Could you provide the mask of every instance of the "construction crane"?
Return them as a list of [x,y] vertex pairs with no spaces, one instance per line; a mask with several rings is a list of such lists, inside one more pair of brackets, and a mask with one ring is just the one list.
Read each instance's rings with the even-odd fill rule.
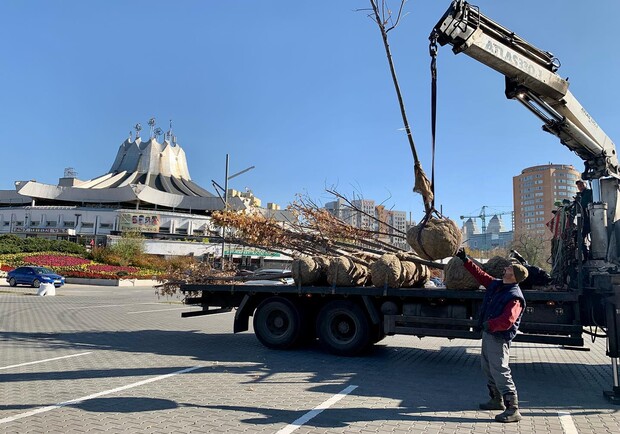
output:
[[[481,210],[479,215],[474,215],[468,216],[464,215],[460,216],[460,219],[463,220],[467,218],[477,218],[481,219],[482,225],[482,234],[486,233],[486,217],[491,216],[512,215],[514,220],[514,215],[513,211],[501,212],[494,212],[490,214],[485,213],[488,206],[482,206]],[[513,229],[514,221],[511,221],[511,229]]]

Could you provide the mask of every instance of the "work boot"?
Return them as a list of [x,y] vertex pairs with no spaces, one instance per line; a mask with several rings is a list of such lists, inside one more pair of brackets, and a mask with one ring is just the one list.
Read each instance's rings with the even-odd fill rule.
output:
[[518,399],[516,394],[512,393],[507,393],[509,394],[505,394],[503,398],[506,409],[503,413],[495,416],[495,420],[499,422],[506,423],[517,422],[521,420],[522,418],[518,408]]
[[505,406],[500,392],[495,386],[487,385],[489,392],[490,399],[488,402],[479,404],[479,408],[483,410],[505,410]]

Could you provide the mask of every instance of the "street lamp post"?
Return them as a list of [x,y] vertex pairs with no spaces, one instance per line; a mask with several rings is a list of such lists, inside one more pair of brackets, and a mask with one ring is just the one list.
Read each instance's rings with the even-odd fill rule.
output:
[[[255,168],[255,166],[251,166],[241,171],[229,176],[229,154],[226,154],[225,172],[224,193],[224,212],[228,211],[228,181],[238,176]],[[221,269],[224,270],[225,246],[225,232],[226,228],[224,225],[222,228],[222,244],[221,265]]]

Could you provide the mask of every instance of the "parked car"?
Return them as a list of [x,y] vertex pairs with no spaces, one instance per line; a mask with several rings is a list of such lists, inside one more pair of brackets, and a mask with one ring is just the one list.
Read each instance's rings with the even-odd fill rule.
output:
[[433,282],[436,287],[443,287],[444,285],[444,283],[440,278],[436,277],[432,277],[431,276],[430,281]]
[[256,272],[245,275],[248,279],[245,283],[247,285],[290,285],[294,284],[294,280],[291,276],[291,270],[275,269],[258,269],[254,271]]
[[19,284],[22,285],[28,285],[37,288],[43,283],[53,283],[55,287],[59,287],[65,284],[65,278],[44,267],[34,266],[22,266],[8,272],[6,279],[10,286],[13,287]]

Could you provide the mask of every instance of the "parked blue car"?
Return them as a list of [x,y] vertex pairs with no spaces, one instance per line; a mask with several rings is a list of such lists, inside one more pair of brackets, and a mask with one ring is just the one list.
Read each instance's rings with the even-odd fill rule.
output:
[[37,288],[43,283],[53,283],[55,287],[59,287],[65,284],[65,278],[44,267],[34,266],[22,266],[8,272],[6,280],[12,288],[13,287],[19,284],[24,285],[28,285]]

